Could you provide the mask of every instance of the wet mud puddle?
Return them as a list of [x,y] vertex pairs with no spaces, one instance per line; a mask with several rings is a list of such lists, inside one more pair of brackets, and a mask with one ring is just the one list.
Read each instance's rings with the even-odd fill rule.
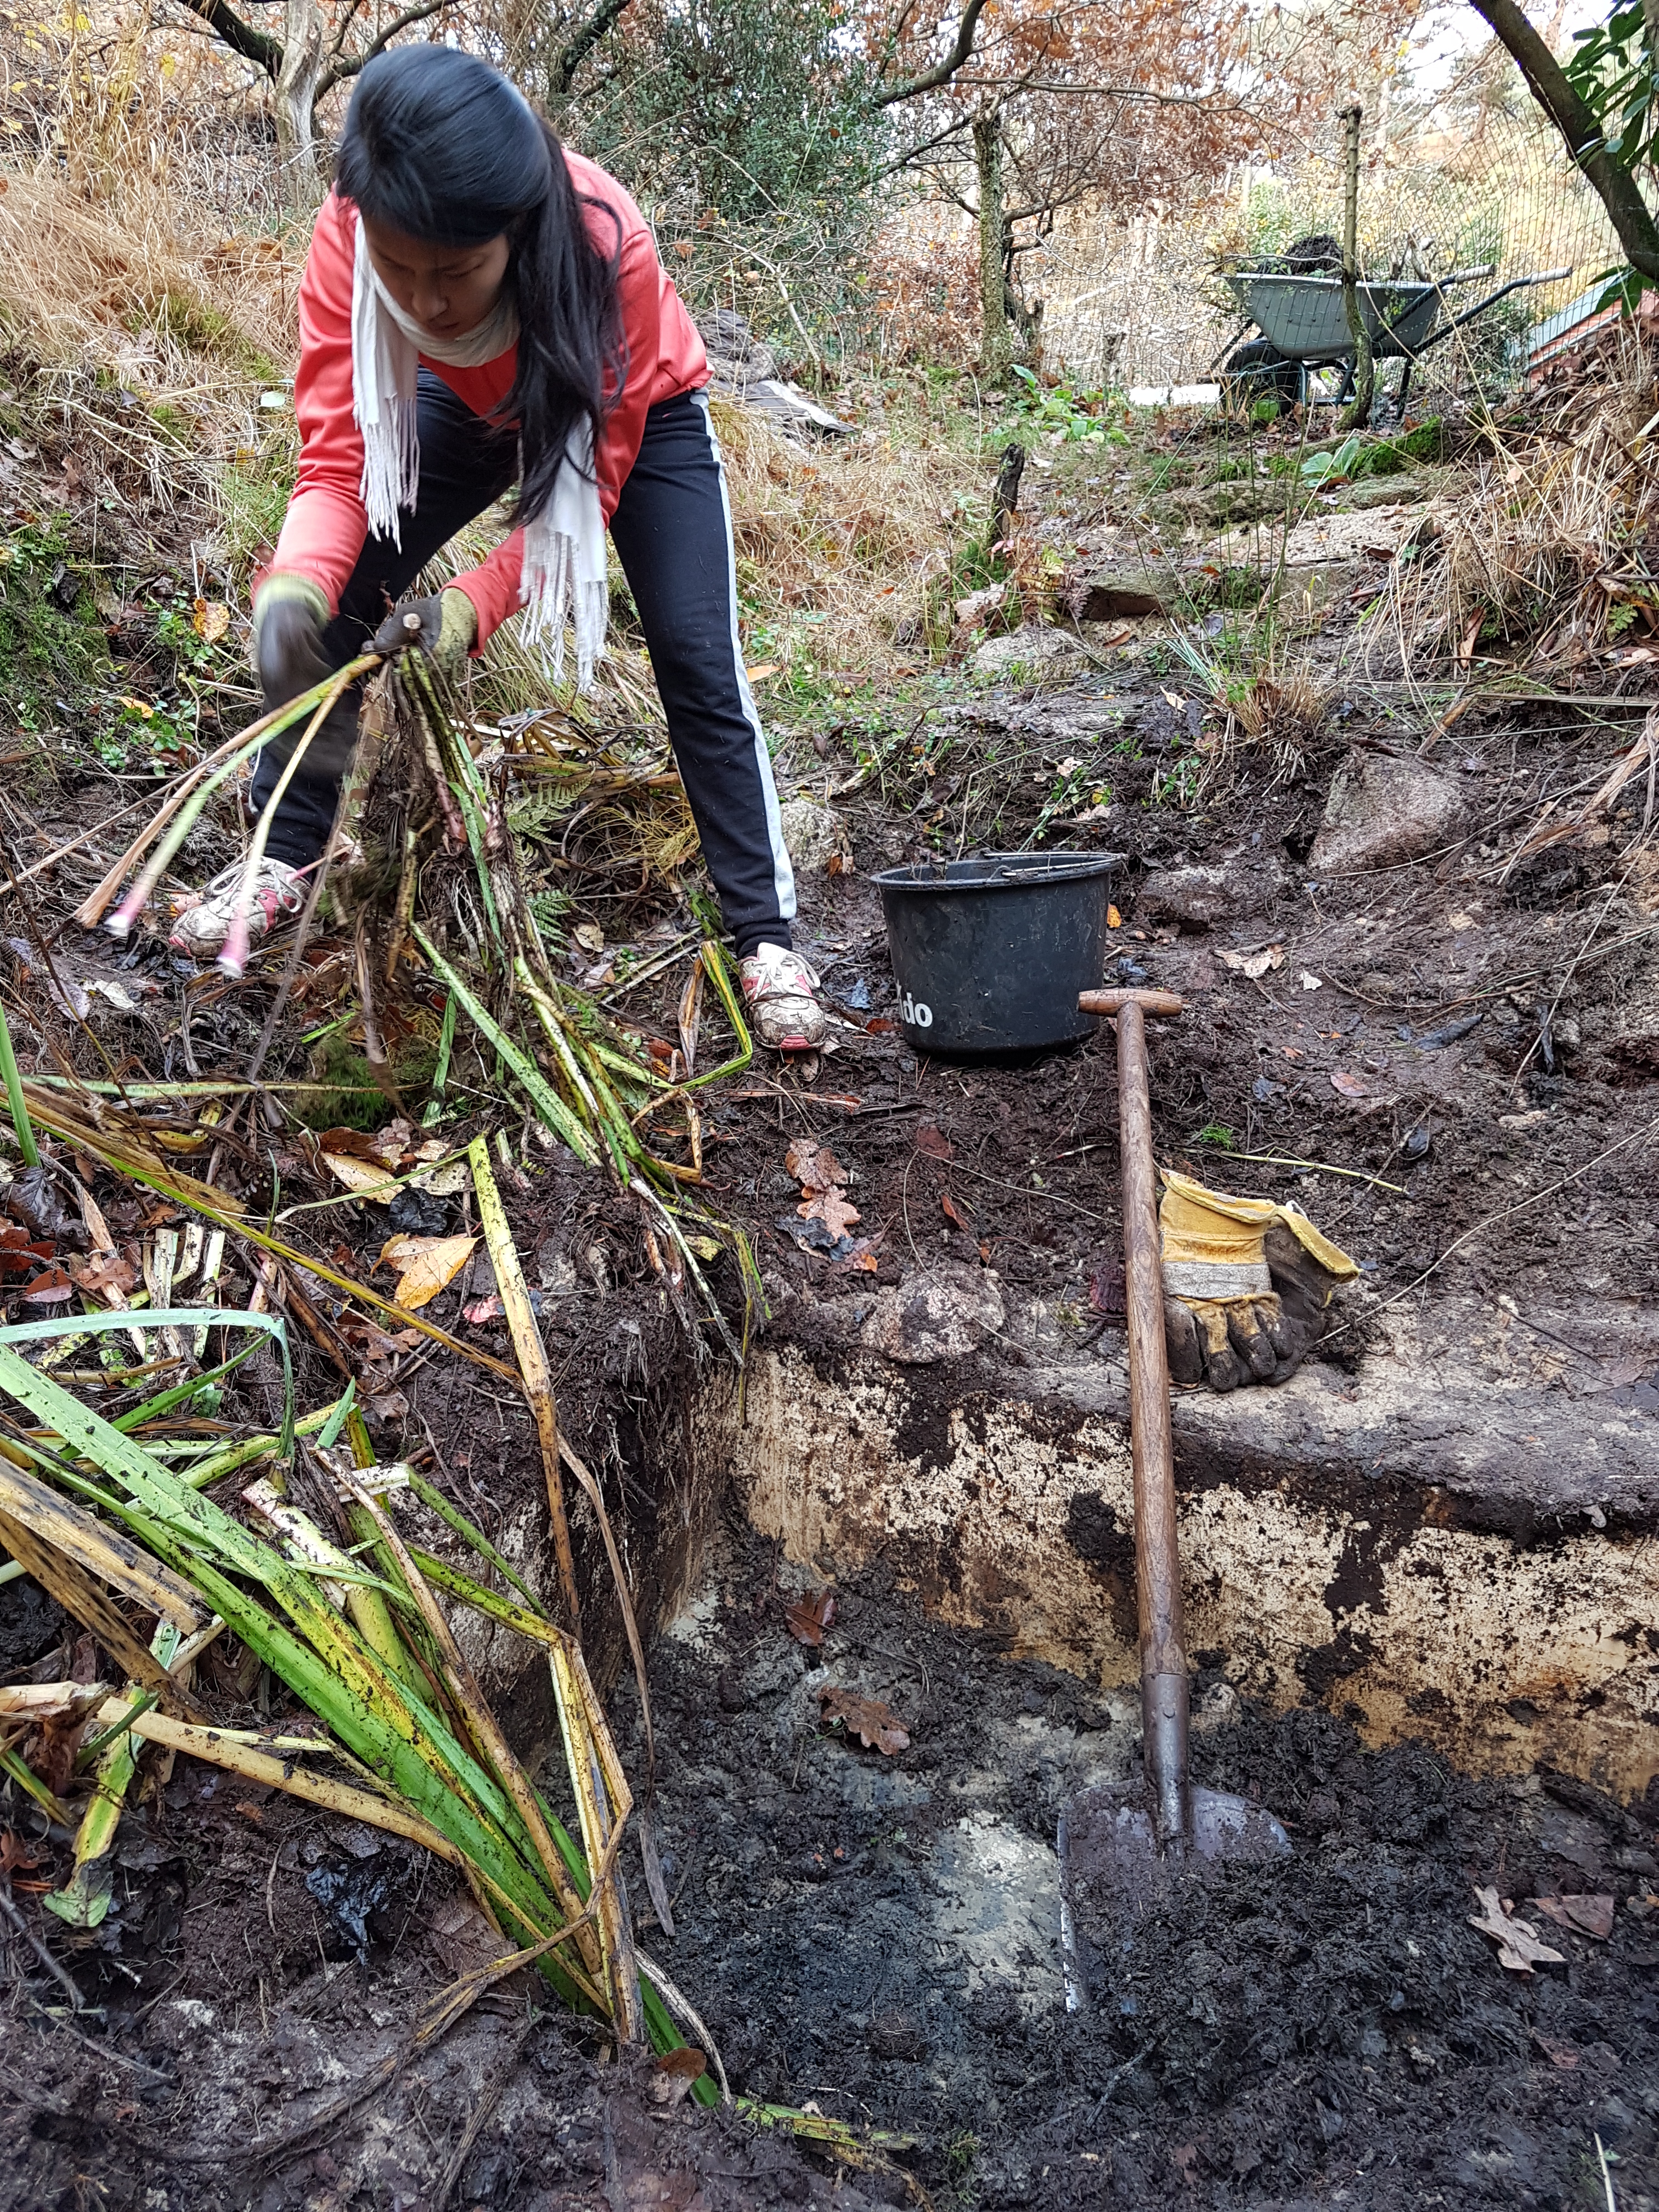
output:
[[[944,2202],[996,2205],[1353,2203],[1606,2206],[1602,2154],[1624,2212],[1659,2207],[1659,1808],[1623,1808],[1565,1775],[1471,1781],[1418,1744],[1365,1751],[1359,1709],[1259,1717],[1242,1705],[1212,1653],[1195,1688],[1194,1772],[1207,1784],[1257,1797],[1285,1821],[1293,1848],[1280,1863],[1231,1867],[1176,1884],[1125,1933],[1085,1878],[1063,1889],[1056,1841],[1061,1811],[1083,1792],[1133,1772],[1140,1753],[1134,1702],[921,1617],[877,1564],[842,1583],[819,1646],[793,1633],[785,1608],[806,1595],[766,1545],[734,1534],[702,1594],[659,1641],[652,1663],[661,1843],[678,1934],[651,1933],[717,2039],[735,2087],[910,2135],[913,2170]],[[1470,1923],[1491,1887],[1561,1956],[1521,1975]],[[908,1736],[889,1753],[860,1741],[859,1723]]]

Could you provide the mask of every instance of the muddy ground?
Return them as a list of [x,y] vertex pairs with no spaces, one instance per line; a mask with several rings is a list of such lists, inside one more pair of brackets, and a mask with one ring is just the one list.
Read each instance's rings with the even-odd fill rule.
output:
[[[1599,2133],[1621,2207],[1655,2196],[1655,1808],[1613,1806],[1565,1777],[1470,1782],[1418,1747],[1368,1753],[1340,1711],[1253,1717],[1206,1676],[1200,1773],[1259,1795],[1290,1826],[1289,1860],[1178,1891],[1151,1916],[1126,1962],[1084,1883],[1073,1900],[1088,2002],[1068,2014],[1058,1929],[1057,1820],[1073,1792],[1133,1768],[1136,1718],[1120,1701],[920,1619],[876,1568],[849,1582],[820,1658],[783,1625],[788,1571],[727,1528],[702,1596],[653,1646],[662,1821],[679,1933],[647,1941],[706,2016],[738,2088],[912,2135],[903,2165],[938,2203],[1602,2205]],[[1418,753],[1427,726],[1382,690],[1338,687],[1327,732],[1295,776],[1243,753],[1193,804],[1173,804],[1171,775],[1194,768],[1193,717],[1151,634],[1048,686],[948,684],[904,715],[802,728],[780,749],[784,789],[818,800],[896,735],[880,774],[838,805],[854,866],[804,869],[802,941],[838,1008],[835,1050],[793,1072],[756,1067],[708,1097],[709,1199],[751,1232],[778,1332],[828,1345],[825,1310],[945,1259],[994,1270],[1083,1361],[1121,1349],[1111,1039],[1014,1065],[957,1067],[915,1055],[898,1037],[872,869],[931,850],[1044,842],[1122,852],[1109,975],[1180,988],[1192,1011],[1152,1042],[1158,1153],[1224,1188],[1295,1197],[1364,1267],[1329,1361],[1362,1359],[1392,1297],[1470,1298],[1546,1387],[1659,1413],[1659,1373],[1620,1357],[1619,1328],[1659,1287],[1650,1192],[1659,1040],[1650,948],[1659,895],[1637,799],[1589,836],[1510,871],[1515,847],[1550,797],[1594,787],[1635,724],[1541,705],[1467,714],[1430,751],[1462,805],[1462,826],[1420,859],[1322,876],[1310,860],[1333,775],[1345,758]],[[21,2207],[541,2207],[904,2201],[897,2175],[836,2176],[769,2137],[663,2112],[580,2028],[502,1991],[313,2146],[295,2131],[406,2039],[422,2003],[488,1946],[446,1877],[395,1846],[182,1760],[123,1827],[118,1910],[82,1951],[37,1906],[64,1850],[12,1813],[11,1895],[96,2006],[90,2049],[28,2008],[63,1996],[12,1932],[0,2079],[10,2199]],[[687,1340],[645,1258],[637,1219],[594,1178],[532,1140],[507,1193],[572,1435],[605,1483],[647,1620],[665,1608],[702,1525],[688,1504],[687,1389],[719,1352]],[[126,1075],[240,1074],[269,1006],[280,950],[239,991],[183,974],[155,933],[121,954],[64,926],[118,845],[113,831],[56,866],[38,895],[64,959],[143,997],[137,1016],[97,1003],[96,1032]],[[411,1352],[375,1440],[421,1462],[530,1572],[546,1577],[540,1469],[523,1407],[459,1363]],[[1467,1920],[1482,1882],[1513,1898],[1589,1890],[1616,1899],[1611,1940],[1560,1935],[1565,1963],[1511,1977]],[[808,1136],[836,1150],[873,1269],[803,1246],[787,1149]],[[325,1194],[297,1130],[256,1131],[234,1122],[219,1174],[253,1206]],[[688,916],[670,891],[594,863],[576,899],[615,949]],[[77,1656],[61,1620],[17,1583],[0,1589],[0,1676],[52,1678]],[[890,1759],[819,1727],[823,1678],[890,1702],[913,1740]],[[63,770],[35,806],[43,854],[128,794]],[[289,1232],[365,1276],[386,1230],[378,1212],[345,1206]],[[325,959],[270,1072],[305,1070],[304,1025],[329,1019],[343,970]],[[616,1621],[596,1598],[594,1654],[625,1736],[635,1709]],[[545,1692],[503,1661],[496,1690],[520,1741],[546,1740]],[[478,1275],[436,1300],[430,1316],[504,1358],[505,1332],[463,1311],[490,1286]],[[1590,1349],[1536,1327],[1537,1305],[1569,1293],[1606,1321]],[[94,1070],[82,1033],[46,1010],[27,1048]],[[227,1717],[270,1711],[228,1653],[209,1677]],[[337,1369],[295,1328],[301,1403],[335,1395]],[[627,1011],[668,1038],[683,971],[672,969]],[[577,1526],[584,1588],[603,1589],[597,1538]],[[132,1199],[106,1182],[95,1189],[118,1235]],[[1085,819],[1042,809],[1070,777]],[[227,1411],[268,1414],[256,1376]],[[193,856],[204,868],[230,848],[222,823]],[[1200,914],[1188,869],[1218,870]]]
[[[1293,1847],[1283,1862],[1195,1875],[1127,1923],[1084,1869],[1077,1875],[1073,1952],[1061,1944],[1057,1828],[1062,1812],[1139,1761],[1134,1704],[919,1620],[878,1568],[845,1583],[821,1650],[791,1635],[768,1549],[734,1535],[714,1582],[661,1645],[654,1679],[665,1840],[681,1896],[673,1956],[700,1990],[729,2069],[762,2094],[916,2134],[927,2182],[986,2206],[1496,2203],[1561,2207],[1603,2202],[1592,2134],[1617,2158],[1620,2203],[1639,2208],[1659,2181],[1659,1930],[1653,1805],[1627,1812],[1564,1776],[1474,1784],[1416,1746],[1376,1754],[1360,1749],[1352,1719],[1310,1709],[1273,1721],[1244,1711],[1218,1672],[1198,1679],[1197,1777],[1260,1800],[1285,1820]],[[1610,1942],[1565,1937],[1565,1964],[1515,1977],[1468,1923],[1477,1885],[1519,1899],[1589,1886],[1620,1896]],[[887,1703],[912,1737],[890,1759],[819,1724],[827,1684]]]

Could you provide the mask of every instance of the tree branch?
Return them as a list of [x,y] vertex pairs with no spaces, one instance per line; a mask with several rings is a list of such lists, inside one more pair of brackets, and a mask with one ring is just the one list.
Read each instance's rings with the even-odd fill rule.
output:
[[[337,62],[319,76],[316,96],[319,100],[337,84],[356,76],[398,35],[413,25],[441,13],[450,3],[450,0],[420,0],[420,3],[404,11],[384,28],[360,54]],[[186,0],[186,4],[194,4],[194,0]]]
[[957,138],[970,127],[971,117],[964,111],[931,137],[895,156],[875,170],[875,179],[878,181],[923,160],[927,155],[952,139]]
[[261,68],[274,82],[281,68],[284,50],[282,43],[243,21],[222,0],[180,0],[180,3],[206,23],[215,34],[235,52]]
[[363,0],[348,0],[348,4],[339,21],[336,34],[328,49],[331,58],[337,58],[342,52],[351,24],[363,4]]
[[972,52],[978,22],[987,0],[967,0],[957,26],[957,38],[949,54],[934,67],[899,85],[878,90],[872,97],[872,106],[879,108],[915,97],[947,83],[965,64]]
[[631,0],[600,0],[586,21],[567,43],[549,74],[550,95],[556,100],[567,95],[579,68],[631,4]]
[[1632,175],[1608,153],[1601,123],[1589,106],[1577,94],[1550,49],[1514,0],[1470,0],[1520,69],[1534,96],[1559,131],[1573,160],[1600,197],[1631,264],[1645,276],[1659,281],[1659,231]]

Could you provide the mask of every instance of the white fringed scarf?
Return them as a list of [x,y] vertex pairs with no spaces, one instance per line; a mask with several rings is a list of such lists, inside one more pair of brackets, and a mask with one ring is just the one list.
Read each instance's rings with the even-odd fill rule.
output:
[[[517,342],[517,307],[506,291],[486,321],[456,340],[434,337],[397,306],[373,269],[361,220],[356,228],[352,307],[353,411],[365,449],[360,491],[372,533],[401,548],[399,510],[416,510],[418,485],[417,374],[419,356],[453,367],[475,368],[498,358]],[[577,687],[586,691],[605,646],[608,599],[605,526],[593,472],[592,428],[585,423],[572,432],[551,498],[541,515],[524,526],[520,602],[527,608],[531,636],[550,645],[554,678],[563,682],[566,617],[574,630]]]

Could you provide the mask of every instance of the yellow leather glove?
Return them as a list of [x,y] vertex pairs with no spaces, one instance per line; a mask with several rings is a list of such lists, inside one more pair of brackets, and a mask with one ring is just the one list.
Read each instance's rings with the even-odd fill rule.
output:
[[1251,1381],[1273,1384],[1289,1379],[1322,1328],[1326,1310],[1338,1285],[1358,1275],[1358,1265],[1293,1206],[1218,1193],[1173,1170],[1165,1170],[1159,1215],[1166,1340],[1172,1380],[1227,1391]]

